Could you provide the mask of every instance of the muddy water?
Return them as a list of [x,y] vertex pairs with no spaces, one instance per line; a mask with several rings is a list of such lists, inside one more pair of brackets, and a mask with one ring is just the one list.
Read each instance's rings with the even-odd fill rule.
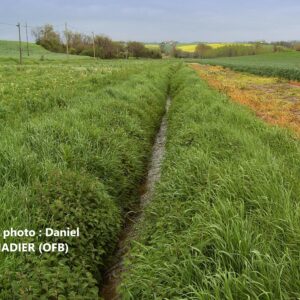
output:
[[129,250],[130,242],[134,236],[134,226],[140,221],[143,214],[143,210],[148,203],[153,199],[156,183],[160,180],[161,170],[161,165],[163,160],[165,149],[167,129],[167,114],[172,100],[168,97],[166,104],[166,112],[161,122],[161,125],[153,146],[152,155],[149,166],[145,184],[141,193],[140,202],[140,208],[138,213],[134,212],[131,217],[129,213],[126,219],[126,223],[119,240],[116,253],[115,254],[112,265],[105,274],[104,286],[101,295],[106,300],[117,300],[121,299],[118,294],[117,289],[121,279],[121,274],[124,268],[123,264],[125,255]]

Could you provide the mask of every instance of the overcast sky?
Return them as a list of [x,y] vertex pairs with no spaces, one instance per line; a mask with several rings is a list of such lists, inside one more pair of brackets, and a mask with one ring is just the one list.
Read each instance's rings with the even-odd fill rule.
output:
[[71,29],[88,33],[93,31],[107,35],[117,40],[161,41],[166,40],[173,40],[185,42],[199,41],[216,42],[226,42],[256,40],[287,40],[300,39],[300,0],[254,0],[250,1],[240,0],[112,0],[0,0],[0,39],[8,39],[13,40],[17,39],[16,27],[2,24],[3,23],[14,24],[19,21],[23,23],[27,22],[32,26],[48,23],[54,24],[57,30],[63,30],[64,22],[68,22]]

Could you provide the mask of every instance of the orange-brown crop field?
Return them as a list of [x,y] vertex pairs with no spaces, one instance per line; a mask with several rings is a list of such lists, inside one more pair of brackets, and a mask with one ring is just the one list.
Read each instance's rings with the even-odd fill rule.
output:
[[272,124],[291,128],[300,135],[300,87],[299,83],[272,77],[265,77],[237,72],[220,66],[211,66],[207,65],[191,64],[191,67],[196,70],[199,76],[207,81],[209,85],[227,94],[233,100],[239,103],[247,106],[254,110],[257,115],[267,122]]

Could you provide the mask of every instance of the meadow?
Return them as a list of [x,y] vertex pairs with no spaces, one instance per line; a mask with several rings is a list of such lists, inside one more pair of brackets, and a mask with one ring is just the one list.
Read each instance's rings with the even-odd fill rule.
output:
[[264,76],[274,76],[284,78],[291,80],[300,80],[300,51],[286,51],[288,52],[271,53],[258,55],[238,57],[231,57],[199,60],[198,62],[202,64],[220,65],[221,66],[230,68],[237,71],[253,73],[254,74]]
[[[0,55],[1,57],[5,56],[18,57],[19,55],[19,42],[17,41],[9,41],[1,40],[0,43]],[[47,55],[56,56],[56,54],[49,51],[48,51],[42,47],[34,43],[28,43],[28,48],[30,53],[34,55],[35,57],[43,55]],[[23,41],[22,46],[23,54],[24,54],[26,58],[27,54],[27,44]]]
[[[38,45],[34,43],[29,43],[28,46],[30,55],[28,56],[27,48],[27,44],[23,41],[22,43],[23,63],[28,64],[37,64],[42,63],[46,61],[54,63],[68,63],[69,60],[73,61],[74,60],[87,61],[92,59],[90,57],[82,56],[70,55],[58,53],[51,52]],[[19,42],[15,41],[8,41],[0,40],[0,64],[14,64],[19,62]]]
[[250,110],[235,103],[200,80],[194,71],[184,65],[171,80],[172,105],[170,109],[167,152],[162,169],[161,181],[158,185],[156,195],[145,211],[144,219],[137,226],[137,237],[133,242],[120,290],[123,299],[286,299],[296,299],[300,297],[299,233],[300,215],[298,196],[300,191],[299,184],[300,143],[290,131],[268,125],[257,118]]
[[[201,67],[197,72],[181,60],[153,60],[141,59],[119,60],[94,60],[93,58],[51,53],[38,46],[30,44],[31,56],[27,58],[24,46],[24,65],[18,65],[17,43],[3,41],[0,45],[0,230],[11,228],[42,230],[47,227],[60,229],[80,227],[81,239],[38,236],[34,238],[9,238],[8,242],[67,242],[70,248],[69,254],[0,253],[0,299],[100,299],[106,271],[114,257],[117,244],[126,221],[134,213],[142,212],[128,241],[131,245],[118,289],[122,299],[203,299],[207,300],[286,299],[300,299],[300,266],[299,261],[300,233],[299,184],[300,143],[293,126],[279,127],[277,122],[268,125],[250,109],[233,101],[235,94],[228,94],[228,85],[209,87],[198,75],[203,71]],[[251,94],[255,101],[275,101],[277,96],[299,98],[299,92],[287,88],[290,83],[277,78],[267,78],[238,73],[234,75],[222,67],[206,67],[205,79],[221,80],[241,90],[242,98]],[[244,57],[191,61],[203,64],[220,65],[269,76],[282,74],[283,70],[292,75],[287,79],[297,79],[293,72],[299,72],[299,52],[282,53]],[[168,119],[166,154],[162,166],[162,173],[153,198],[145,208],[138,205],[143,192],[154,140],[160,125],[168,95],[172,98]],[[283,85],[280,91],[273,89],[278,83]],[[276,104],[276,114],[280,110],[282,101]],[[288,106],[291,112],[296,106]]]
[[[73,228],[80,227],[81,233],[80,239],[67,238],[63,240],[69,243],[70,251],[68,255],[56,254],[41,255],[29,253],[0,254],[0,299],[97,299],[106,259],[114,250],[125,215],[138,201],[138,191],[145,175],[154,137],[164,110],[168,84],[169,64],[150,61],[124,61],[84,62],[74,60],[72,64],[58,63],[54,64],[45,62],[41,65],[16,66],[12,64],[0,64],[0,132],[1,136],[0,147],[0,230],[11,228],[26,228],[38,231],[46,227],[62,229],[68,227]],[[34,238],[23,238],[21,241],[37,243],[51,240],[43,236]],[[20,242],[21,239],[11,238],[8,242]],[[61,238],[53,238],[50,242],[59,242]]]

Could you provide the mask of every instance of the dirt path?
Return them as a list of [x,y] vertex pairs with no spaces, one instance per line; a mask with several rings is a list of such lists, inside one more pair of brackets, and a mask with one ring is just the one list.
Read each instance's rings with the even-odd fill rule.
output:
[[125,256],[129,250],[130,242],[134,238],[135,225],[140,221],[143,214],[143,210],[147,204],[151,201],[154,195],[155,188],[155,184],[159,181],[161,173],[161,166],[163,159],[165,150],[167,127],[167,114],[172,100],[168,97],[166,105],[166,112],[162,120],[161,125],[153,146],[152,155],[149,166],[146,181],[140,199],[140,207],[139,212],[135,213],[133,217],[127,216],[125,226],[120,236],[117,248],[112,265],[107,271],[105,275],[104,286],[103,286],[101,295],[106,300],[119,300],[120,298],[117,292],[117,288],[121,280],[121,274],[124,268],[123,264]]
[[300,83],[298,82],[290,82],[290,84],[291,86],[300,88]]

